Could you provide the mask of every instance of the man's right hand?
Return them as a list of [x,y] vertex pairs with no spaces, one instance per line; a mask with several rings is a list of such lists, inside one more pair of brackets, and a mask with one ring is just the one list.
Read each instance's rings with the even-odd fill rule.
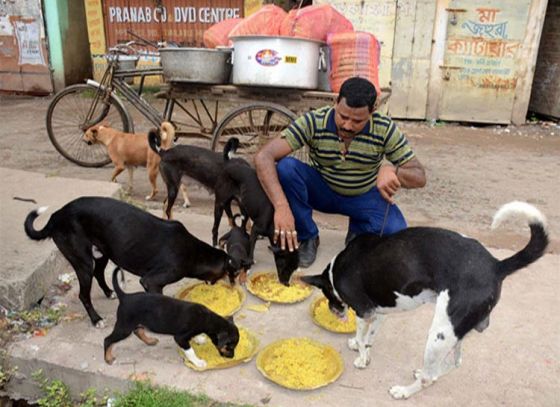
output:
[[274,207],[274,223],[275,227],[273,239],[274,244],[280,245],[281,249],[292,251],[298,248],[298,241],[294,218],[288,202],[278,179],[278,175],[276,169],[276,162],[290,154],[292,150],[286,140],[280,138],[276,138],[264,145],[255,157],[255,163],[257,174],[262,186]]
[[280,245],[281,249],[284,251],[287,247],[290,252],[298,248],[298,244],[297,233],[295,227],[295,221],[289,205],[283,205],[275,208],[274,219],[274,224],[275,226],[273,242]]

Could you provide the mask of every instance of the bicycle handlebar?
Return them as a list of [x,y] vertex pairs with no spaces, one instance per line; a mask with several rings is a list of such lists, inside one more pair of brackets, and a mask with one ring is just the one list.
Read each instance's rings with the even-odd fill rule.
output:
[[109,53],[115,54],[120,53],[125,54],[129,54],[131,50],[135,54],[139,53],[137,52],[139,51],[132,46],[137,44],[136,43],[135,41],[130,41],[124,44],[118,44],[113,47],[109,48]]

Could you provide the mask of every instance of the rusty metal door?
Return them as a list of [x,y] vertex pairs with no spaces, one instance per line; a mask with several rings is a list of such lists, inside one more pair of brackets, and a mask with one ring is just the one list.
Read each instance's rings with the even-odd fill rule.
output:
[[520,50],[525,34],[531,0],[489,0],[473,2],[469,0],[450,0],[445,10],[447,18],[447,33],[445,41],[443,63],[439,66],[442,77],[441,96],[439,103],[438,118],[445,120],[502,123],[510,123],[516,87],[519,76],[517,69]]

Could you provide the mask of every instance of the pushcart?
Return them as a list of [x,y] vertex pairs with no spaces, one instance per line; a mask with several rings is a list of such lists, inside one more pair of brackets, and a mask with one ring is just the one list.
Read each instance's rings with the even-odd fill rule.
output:
[[[162,112],[146,99],[143,95],[145,77],[164,74],[160,67],[144,69],[124,69],[119,62],[119,55],[133,48],[131,42],[111,49],[107,56],[107,67],[100,82],[89,79],[85,84],[72,85],[56,93],[47,110],[47,129],[50,140],[58,151],[67,159],[81,166],[94,167],[104,166],[110,162],[106,150],[97,144],[89,145],[82,141],[83,132],[90,127],[99,123],[104,123],[124,132],[134,132],[134,122],[127,105],[133,107],[156,128],[164,121],[171,121],[176,127],[178,136],[188,139],[207,139],[209,148],[220,151],[224,143],[232,136],[240,139],[239,153],[250,157],[268,140],[275,137],[299,115],[317,107],[333,104],[336,100],[337,94],[331,92],[290,88],[277,88],[257,86],[213,85],[198,83],[176,82],[164,84],[157,97],[164,100]],[[390,88],[383,88],[377,104],[378,108],[383,106],[390,94]],[[138,86],[134,87],[129,84],[131,78],[140,78]]]

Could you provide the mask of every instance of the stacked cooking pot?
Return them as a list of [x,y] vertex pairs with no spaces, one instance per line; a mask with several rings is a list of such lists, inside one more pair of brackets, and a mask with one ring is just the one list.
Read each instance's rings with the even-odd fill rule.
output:
[[306,89],[318,89],[320,71],[326,72],[326,59],[323,53],[324,43],[312,40],[292,37],[258,36],[237,36],[231,38],[234,49],[177,48],[165,48],[160,50],[162,66],[167,80],[173,82],[193,82],[213,84],[221,84],[228,83],[231,75],[231,83],[238,85],[284,87]]

